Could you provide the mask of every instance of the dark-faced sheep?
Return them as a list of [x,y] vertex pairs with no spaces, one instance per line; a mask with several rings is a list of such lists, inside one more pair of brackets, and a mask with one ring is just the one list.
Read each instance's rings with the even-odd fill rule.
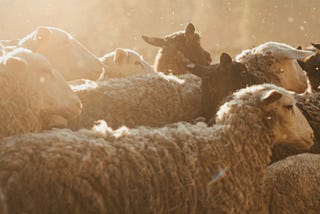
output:
[[299,65],[301,66],[303,70],[305,70],[308,76],[310,84],[312,88],[312,90],[317,91],[319,91],[320,81],[320,44],[311,44],[317,49],[313,54],[303,61],[298,61]]
[[59,71],[65,80],[72,80],[84,78],[86,79],[97,80],[100,76],[103,71],[103,67],[99,60],[97,56],[96,56],[83,45],[68,33],[66,31],[53,27],[41,26],[37,28],[37,29],[20,40],[17,46],[26,48],[43,55],[49,60],[53,67]]
[[152,45],[160,48],[160,49],[155,59],[154,65],[154,69],[159,72],[167,74],[171,73],[176,75],[181,74],[188,73],[184,66],[184,64],[190,60],[191,61],[200,65],[209,65],[211,62],[211,58],[210,54],[201,47],[200,42],[200,38],[199,34],[195,32],[195,28],[193,24],[189,23],[186,28],[185,31],[181,31],[168,35],[163,38],[152,37],[142,36],[143,40]]
[[312,130],[308,123],[296,106],[293,97],[287,90],[268,84],[246,88],[234,94],[232,100],[223,105],[217,115],[217,125],[208,128],[203,122],[196,125],[185,123],[179,123],[160,128],[151,128],[143,127],[116,132],[106,131],[101,126],[96,128],[101,133],[85,130],[74,132],[67,130],[56,130],[3,139],[0,143],[0,180],[10,213],[131,213],[264,213],[267,208],[264,202],[264,172],[270,159],[272,145],[287,141],[292,145],[309,148],[312,144]]
[[[192,73],[210,73],[212,78],[215,82],[208,87],[208,90],[201,92],[205,95],[211,99],[202,102],[202,108],[210,110],[210,104],[214,103],[216,106],[224,101],[228,95],[241,88],[244,86],[260,83],[270,82],[274,82],[275,79],[279,79],[277,75],[264,74],[262,70],[267,70],[262,68],[272,65],[265,61],[267,58],[260,57],[259,61],[254,62],[259,66],[260,70],[240,70],[234,69],[233,72],[227,72],[227,69],[218,69],[217,67],[213,66],[208,67],[198,66],[194,64],[190,64],[186,66]],[[312,94],[306,93],[302,95],[295,95],[297,100],[297,104],[300,109],[308,120],[315,133],[316,139],[316,143],[312,148],[308,150],[310,152],[316,153],[320,152],[320,131],[319,133],[320,125],[320,116],[319,118],[320,105],[319,98],[320,94]],[[284,145],[278,145],[273,150],[272,157],[272,161],[276,161],[284,158],[290,155],[301,153],[307,150],[303,150],[294,148],[289,148]],[[214,107],[210,115],[215,115]],[[284,72],[290,73],[290,71],[288,70]],[[217,91],[220,93],[212,93]],[[205,94],[211,95],[209,97]]]
[[54,123],[71,119],[80,114],[81,110],[81,102],[58,72],[54,70],[46,58],[39,54],[31,52],[30,50],[19,48],[7,54],[0,59],[0,123],[0,137],[18,134],[22,134],[27,132],[38,131],[46,127],[58,125]]
[[112,78],[116,78],[127,77],[133,75],[141,74],[145,74],[154,72],[153,68],[146,62],[140,54],[133,50],[129,49],[118,48],[114,51],[106,54],[102,57],[101,56],[100,60],[104,67],[104,72],[102,76],[101,75],[100,80],[106,80]]
[[215,116],[216,111],[226,97],[234,92],[239,89],[251,85],[255,84],[260,83],[259,79],[255,76],[250,74],[244,64],[237,62],[233,61],[230,55],[223,53],[220,57],[220,63],[217,63],[208,67],[204,67],[199,65],[189,64],[185,67],[193,74],[201,78],[202,100],[201,98],[202,106],[202,116],[208,121]]

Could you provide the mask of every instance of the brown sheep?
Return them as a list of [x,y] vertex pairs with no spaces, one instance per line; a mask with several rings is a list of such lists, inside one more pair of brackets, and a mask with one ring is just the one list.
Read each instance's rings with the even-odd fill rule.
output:
[[211,58],[210,54],[201,47],[200,42],[200,38],[199,34],[195,32],[195,26],[191,23],[186,26],[185,31],[181,31],[168,35],[163,38],[152,37],[142,36],[143,40],[152,45],[160,48],[160,49],[155,59],[154,65],[154,69],[159,72],[167,74],[171,73],[176,75],[180,74],[189,73],[184,66],[185,62],[191,61],[200,65],[209,65],[211,62]]

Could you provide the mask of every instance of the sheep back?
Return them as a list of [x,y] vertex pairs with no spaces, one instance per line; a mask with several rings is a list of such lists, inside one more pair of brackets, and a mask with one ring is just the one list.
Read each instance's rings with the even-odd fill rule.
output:
[[320,156],[315,154],[310,154],[306,153],[289,157],[269,166],[266,171],[266,190],[270,213],[279,214],[288,214],[309,213],[314,214],[319,213],[320,207]]
[[98,87],[85,90],[81,90],[76,92],[83,104],[83,110],[80,116],[71,121],[69,127],[74,130],[81,128],[91,128],[96,120],[106,120],[109,126],[115,128],[125,125],[128,127],[132,127],[140,125],[153,126],[160,126],[169,123],[180,121],[190,121],[200,115],[201,98],[200,79],[189,74],[185,75],[180,79],[173,76],[168,76],[156,73],[154,74],[139,75],[128,78],[114,79],[98,83]]

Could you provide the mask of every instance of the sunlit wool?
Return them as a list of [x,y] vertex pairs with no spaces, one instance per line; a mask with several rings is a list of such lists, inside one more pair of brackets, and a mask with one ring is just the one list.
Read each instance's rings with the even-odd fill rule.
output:
[[55,124],[53,120],[64,121],[78,115],[81,110],[80,101],[59,74],[53,70],[50,64],[46,58],[39,54],[34,53],[29,50],[23,48],[19,48],[2,57],[0,63],[0,119],[0,137],[38,131],[42,129]]
[[40,130],[42,126],[41,122],[42,123],[40,114],[38,94],[37,90],[31,86],[26,84],[25,80],[23,76],[19,76],[20,72],[25,72],[20,70],[14,71],[10,70],[6,65],[6,61],[10,58],[17,53],[22,52],[31,53],[31,50],[21,49],[16,49],[16,50],[0,58],[1,62],[0,67],[0,112],[0,137]]
[[[6,138],[0,143],[0,180],[2,185],[6,187],[4,192],[9,210],[15,213],[31,212],[36,213],[50,212],[59,213],[67,212],[74,213],[166,213],[170,212],[183,213],[263,213],[267,208],[263,200],[264,188],[264,171],[270,159],[274,136],[273,128],[276,120],[267,120],[260,101],[262,91],[255,93],[243,90],[236,95],[228,113],[221,113],[217,125],[208,128],[203,122],[196,125],[180,122],[160,128],[141,127],[120,132],[109,128],[103,122],[98,130],[82,130],[75,132],[66,129]],[[273,86],[265,86],[265,89],[279,89]],[[245,105],[236,105],[242,101]],[[222,179],[215,180],[216,175]],[[287,95],[286,91],[280,92]],[[214,178],[214,182],[208,185]]]
[[[83,110],[80,116],[69,122],[69,128],[76,130],[80,128],[91,128],[96,120],[105,120],[110,127],[116,128],[124,125],[130,127],[135,127],[140,125],[155,126],[159,126],[173,122],[184,121],[191,121],[200,115],[201,96],[200,83],[199,78],[189,74],[185,75],[180,78],[170,75],[166,75],[154,72],[155,73],[137,75],[125,78],[114,78],[107,81],[98,81],[96,89],[91,87],[84,90],[75,91],[83,103]],[[71,83],[72,88],[79,88],[76,83]]]

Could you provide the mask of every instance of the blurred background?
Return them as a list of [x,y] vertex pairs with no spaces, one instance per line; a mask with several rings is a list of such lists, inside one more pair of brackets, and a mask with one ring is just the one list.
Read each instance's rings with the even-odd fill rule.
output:
[[141,53],[148,62],[152,63],[158,49],[148,45],[141,39],[141,35],[156,36],[161,37],[179,30],[184,30],[188,23],[192,22],[202,37],[202,46],[209,51],[216,61],[221,52],[225,51],[234,56],[242,50],[267,41],[275,41],[284,42],[294,46],[300,45],[307,46],[312,42],[320,42],[320,0],[212,0],[170,0],[165,1],[155,0],[0,0],[1,4],[0,11],[0,39],[14,39],[21,38],[36,29],[38,25],[49,26],[54,26],[65,30],[71,34],[97,55],[102,56],[118,47],[131,48]]

